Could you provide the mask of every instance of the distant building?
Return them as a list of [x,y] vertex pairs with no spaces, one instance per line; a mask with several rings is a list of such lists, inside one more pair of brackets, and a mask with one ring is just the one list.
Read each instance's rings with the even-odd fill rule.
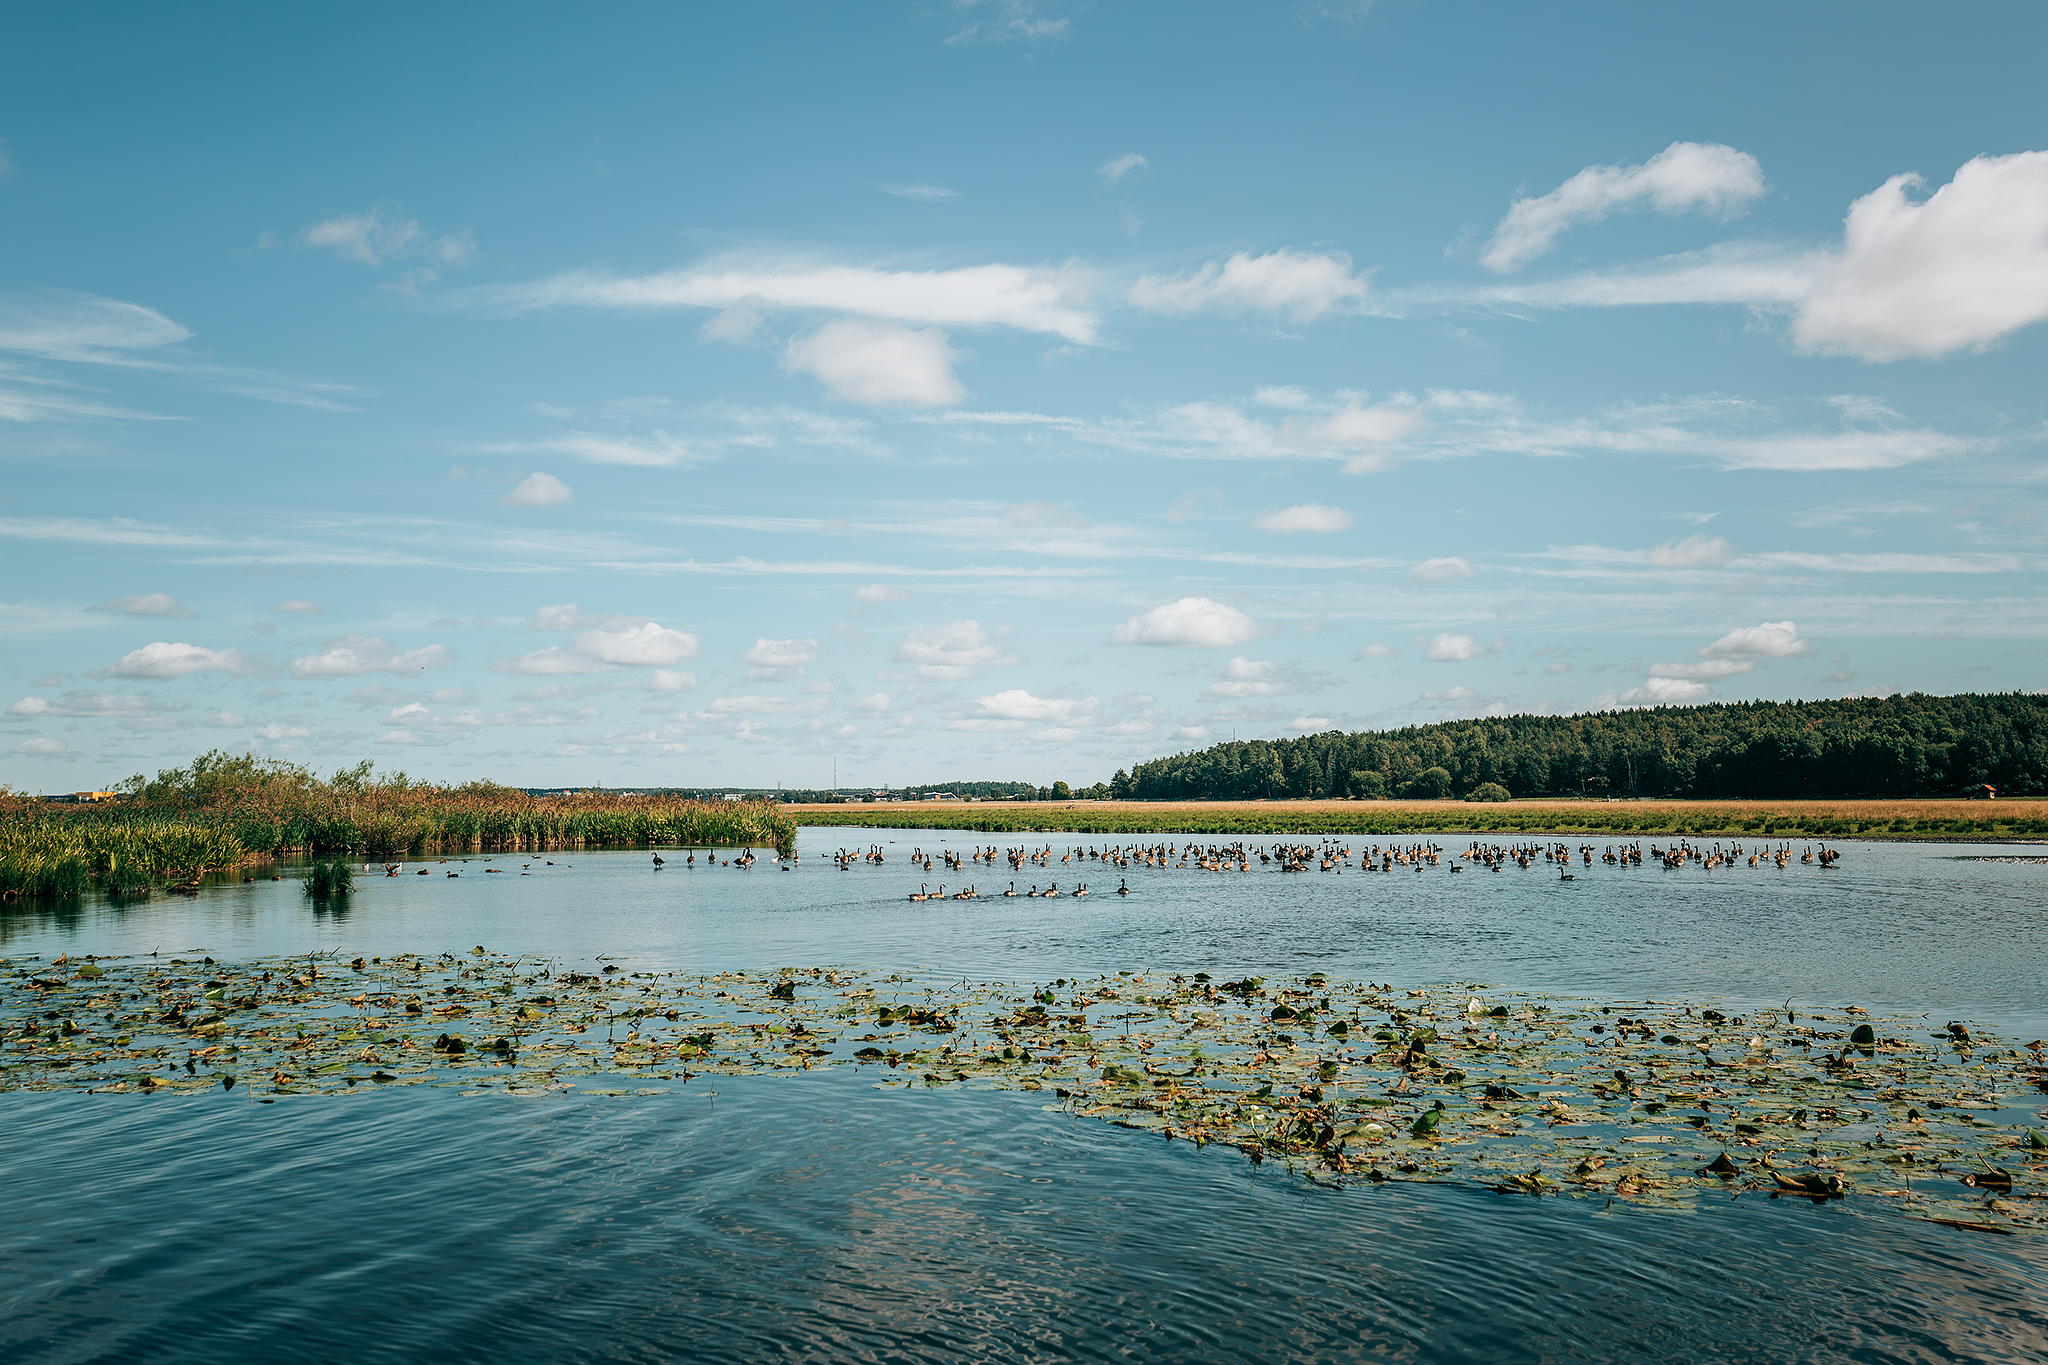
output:
[[1995,788],[1989,784],[1975,784],[1964,789],[1960,794],[1962,799],[1979,800],[1991,800],[1996,798]]

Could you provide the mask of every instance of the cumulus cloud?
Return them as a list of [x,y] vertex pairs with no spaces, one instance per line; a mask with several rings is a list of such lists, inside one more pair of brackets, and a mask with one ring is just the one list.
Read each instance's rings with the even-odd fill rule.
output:
[[1349,529],[1353,524],[1353,514],[1341,509],[1315,504],[1302,504],[1278,509],[1268,509],[1257,516],[1254,525],[1262,531],[1285,534],[1300,532],[1331,533]]
[[1351,403],[1315,423],[1309,430],[1309,439],[1315,443],[1344,449],[1353,449],[1394,443],[1406,439],[1424,425],[1425,418],[1419,404],[1383,404],[1368,406]]
[[272,608],[276,613],[314,615],[320,614],[321,609],[317,603],[302,599],[292,599],[277,604]]
[[1353,659],[1386,659],[1396,657],[1400,654],[1399,649],[1382,643],[1374,643],[1359,650]]
[[1661,568],[1689,568],[1710,567],[1726,563],[1736,552],[1725,538],[1697,533],[1682,539],[1664,542],[1650,549],[1648,557],[1651,566]]
[[351,634],[326,640],[323,652],[293,660],[289,667],[290,676],[297,679],[318,679],[362,676],[373,673],[411,674],[428,668],[449,666],[455,658],[445,647],[437,644],[401,653],[387,640]]
[[181,642],[153,642],[123,656],[120,660],[98,672],[105,676],[165,680],[177,678],[200,672],[217,671],[239,676],[261,672],[268,666],[267,657],[246,655],[234,649],[213,650]]
[[827,709],[829,704],[820,698],[802,702],[794,698],[777,696],[750,695],[717,698],[710,704],[709,715],[720,716],[755,713],[763,714],[816,715]]
[[23,698],[7,708],[7,714],[28,717],[77,718],[126,718],[150,714],[159,709],[154,698],[129,694],[99,694],[75,689],[58,699],[35,697]]
[[500,500],[503,506],[511,507],[548,508],[565,505],[573,499],[573,490],[555,476],[544,472],[535,472],[522,480]]
[[1738,628],[1696,652],[1699,657],[1704,659],[1777,658],[1805,657],[1811,652],[1808,642],[1799,638],[1796,623],[1787,620],[1775,623],[1766,622],[1756,626]]
[[740,654],[740,661],[750,665],[748,675],[751,680],[785,680],[803,675],[806,665],[816,660],[819,642],[810,638],[779,640],[760,638],[752,647]]
[[1111,642],[1120,645],[1143,645],[1180,648],[1225,648],[1243,644],[1268,633],[1268,629],[1236,609],[1204,597],[1186,597],[1130,618],[1112,632]]
[[1717,217],[1731,217],[1766,192],[1760,165],[1754,156],[1724,145],[1676,142],[1641,165],[1598,165],[1586,167],[1547,195],[1515,200],[1481,259],[1487,269],[1508,273],[1549,251],[1560,234],[1576,226],[1597,222],[1617,210],[1652,208],[1671,215],[1696,209]]
[[650,691],[669,693],[693,692],[699,684],[695,672],[657,669],[650,676],[647,685]]
[[14,746],[10,752],[27,756],[42,757],[58,756],[71,752],[68,745],[62,741],[44,738],[29,739]]
[[[557,646],[513,658],[496,659],[490,666],[495,671],[531,676],[591,674],[635,667],[666,667],[702,652],[699,636],[666,628],[651,621],[636,618],[612,628],[586,630],[571,647]],[[536,619],[545,614],[554,620],[579,614],[573,605],[561,608],[542,608]],[[543,626],[552,629],[571,628],[562,626]]]
[[156,592],[118,596],[87,608],[88,611],[132,616],[154,616],[181,619],[196,619],[196,614],[180,603],[170,594]]
[[879,583],[862,586],[854,592],[852,600],[865,604],[879,604],[907,600],[911,597],[910,591],[899,586]]
[[972,619],[908,631],[894,646],[894,659],[914,666],[914,676],[935,681],[963,681],[975,677],[981,668],[1014,665],[1020,661],[1007,647],[1008,628],[1000,629],[992,635]]
[[1410,572],[1409,579],[1417,584],[1431,585],[1475,576],[1477,568],[1460,556],[1448,556],[1428,559],[1416,565]]
[[1285,668],[1273,661],[1253,660],[1245,656],[1235,656],[1216,673],[1217,681],[1203,689],[1202,698],[1209,700],[1230,700],[1317,692],[1323,685],[1304,677],[1297,670]]
[[1883,361],[1914,357],[1933,358],[1963,349],[1983,349],[2013,331],[2048,317],[2048,151],[1975,157],[1922,203],[1909,200],[1907,191],[1924,183],[1918,175],[1897,175],[1850,206],[1842,249],[1813,287],[1792,326],[1791,337],[1803,350]]
[[1482,644],[1473,636],[1464,634],[1440,633],[1423,643],[1424,659],[1436,662],[1467,662],[1503,651],[1506,647],[1505,638],[1499,638],[1491,645]]
[[857,698],[850,705],[849,709],[860,713],[880,715],[890,711],[892,703],[891,693],[881,692]]
[[424,228],[395,205],[383,204],[362,213],[342,215],[308,226],[296,238],[302,247],[332,250],[338,258],[374,266],[388,259],[426,259],[445,266],[463,266],[476,258],[474,238],[466,229],[442,234]]
[[1340,252],[1302,252],[1284,248],[1258,257],[1241,251],[1220,262],[1210,261],[1193,272],[1178,276],[1141,276],[1128,293],[1131,303],[1149,311],[1167,314],[1217,312],[1226,314],[1265,313],[1305,321],[1362,304],[1369,290],[1366,277],[1353,274],[1350,256]]
[[577,273],[519,286],[484,288],[461,292],[453,301],[479,310],[521,312],[563,307],[629,309],[705,308],[723,310],[743,301],[754,307],[852,314],[898,322],[961,326],[1004,326],[1058,335],[1072,342],[1091,345],[1097,337],[1098,320],[1084,304],[1092,276],[1082,267],[1040,268],[992,265],[930,271],[893,271],[854,267],[751,263],[623,278]]
[[1472,688],[1460,684],[1444,690],[1425,690],[1422,696],[1425,701],[1462,701],[1471,699],[1478,695]]
[[1592,710],[1626,707],[1693,704],[1711,696],[1711,689],[1703,682],[1653,677],[1640,686],[1623,691],[1603,693],[1593,699]]
[[1099,708],[1098,698],[1066,699],[1038,697],[1023,689],[1012,689],[976,699],[982,717],[1002,720],[1063,725],[1071,725],[1087,721]]
[[1135,170],[1149,169],[1149,164],[1143,155],[1133,152],[1109,159],[1096,168],[1097,174],[1113,185],[1118,183],[1127,175]]
[[961,357],[948,345],[948,334],[936,328],[913,329],[876,323],[846,321],[829,324],[812,335],[792,340],[783,355],[786,369],[812,374],[837,398],[868,405],[924,408],[956,405],[965,401],[968,394],[952,372],[952,364]]

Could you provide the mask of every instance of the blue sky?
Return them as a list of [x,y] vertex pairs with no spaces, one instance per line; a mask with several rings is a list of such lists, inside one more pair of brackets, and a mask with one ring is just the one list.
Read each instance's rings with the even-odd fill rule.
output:
[[2037,5],[1068,4],[1064,3],[675,6],[46,6],[16,15],[0,72],[0,780],[29,791],[93,787],[213,748],[523,784],[828,784],[984,778],[1093,782],[1136,760],[1214,741],[1486,714],[2044,685],[2043,363],[2048,357],[2048,12]]

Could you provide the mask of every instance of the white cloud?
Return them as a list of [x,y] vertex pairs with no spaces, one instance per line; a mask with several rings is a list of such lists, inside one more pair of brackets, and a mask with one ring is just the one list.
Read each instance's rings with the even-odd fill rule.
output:
[[1918,175],[1898,175],[1851,205],[1846,219],[1843,248],[1820,277],[1792,325],[1791,337],[1802,349],[1823,354],[1846,354],[1870,361],[1937,357],[1965,348],[1982,350],[2008,333],[2048,317],[2048,151],[1975,157],[1923,203],[1908,200],[1906,190],[1924,183]]
[[1804,657],[1811,653],[1808,642],[1799,638],[1796,623],[1788,620],[1775,623],[1766,622],[1757,626],[1738,628],[1698,651],[1698,657],[1705,659],[1726,658],[1781,658]]
[[1128,174],[1134,170],[1149,169],[1149,164],[1143,155],[1133,152],[1109,159],[1096,168],[1096,173],[1112,184],[1118,183]]
[[763,714],[816,715],[826,710],[830,704],[821,699],[799,701],[793,698],[776,696],[751,695],[719,698],[710,703],[709,713],[718,716],[754,713]]
[[892,699],[890,693],[882,692],[859,697],[851,703],[849,709],[866,714],[885,714],[891,709]]
[[754,645],[739,656],[740,661],[750,665],[748,677],[752,680],[782,680],[802,676],[806,666],[817,658],[818,642],[814,639],[773,640],[760,637]]
[[268,741],[309,738],[312,732],[305,727],[290,726],[279,723],[270,723],[255,728],[252,734],[255,738]]
[[99,672],[107,676],[165,680],[208,671],[226,672],[238,676],[261,672],[268,666],[266,658],[249,656],[233,649],[214,650],[180,642],[153,642],[123,656],[120,660]]
[[924,202],[942,202],[958,198],[960,191],[925,183],[873,182],[872,188],[891,195]]
[[915,676],[936,681],[962,681],[975,677],[980,668],[1014,665],[1020,661],[1007,647],[1007,627],[991,635],[974,620],[963,620],[937,627],[909,630],[896,644],[893,655],[898,661],[916,665]]
[[1699,681],[1716,681],[1753,672],[1756,666],[1754,659],[1721,658],[1688,664],[1658,663],[1652,665],[1647,671],[1648,677]]
[[612,630],[592,630],[580,637],[575,647],[579,652],[602,662],[628,667],[667,666],[701,653],[701,642],[697,635],[665,628],[651,621],[644,621]]
[[126,302],[67,291],[46,290],[30,296],[11,296],[0,300],[0,350],[21,352],[52,359],[106,363],[120,358],[119,352],[160,347],[188,339],[193,334],[156,311]]
[[708,458],[709,452],[696,449],[656,428],[647,439],[578,431],[559,438],[532,442],[500,443],[479,448],[489,453],[556,453],[570,455],[594,464],[639,467],[667,467]]
[[1111,642],[1120,645],[1144,645],[1183,648],[1223,648],[1244,644],[1269,632],[1246,614],[1205,597],[1186,597],[1131,618],[1112,631]]
[[1405,439],[1424,425],[1425,418],[1419,405],[1379,405],[1363,407],[1353,403],[1324,418],[1309,430],[1309,439],[1318,444],[1348,449],[1388,444]]
[[1705,441],[1700,444],[1726,469],[1759,469],[1793,471],[1854,471],[1897,467],[1925,459],[1965,453],[1979,447],[1980,441],[1924,430],[1868,432],[1856,431],[1825,435],[1798,435],[1748,440]]
[[862,586],[853,595],[853,600],[866,604],[877,604],[907,600],[911,597],[910,591],[899,586],[878,583]]
[[124,694],[97,694],[75,689],[56,700],[39,697],[25,697],[7,708],[7,714],[28,717],[79,718],[122,718],[146,715],[160,709],[153,698]]
[[1045,500],[1032,500],[1010,506],[1004,510],[1003,519],[1007,525],[1024,528],[1040,529],[1045,528],[1090,529],[1093,525],[1088,519],[1056,503]]
[[1453,581],[1474,576],[1477,572],[1476,567],[1460,556],[1448,556],[1428,559],[1418,564],[1410,571],[1409,578],[1416,583],[1430,585]]
[[302,247],[332,249],[339,258],[374,266],[388,259],[424,258],[449,266],[464,266],[476,258],[476,248],[472,235],[466,230],[439,234],[421,227],[419,223],[394,205],[384,204],[363,213],[338,216],[307,227],[296,238]]
[[1662,543],[1649,550],[1648,561],[1655,568],[1690,568],[1709,567],[1725,563],[1736,553],[1726,538],[1705,536],[1702,532],[1681,539]]
[[1498,639],[1490,646],[1483,644],[1471,635],[1446,633],[1439,633],[1424,644],[1424,659],[1436,662],[1467,662],[1481,658],[1491,653],[1500,653],[1505,647],[1505,639]]
[[540,606],[528,623],[530,629],[562,631],[615,622],[616,618],[600,613],[587,613],[574,603]]
[[1023,689],[1012,689],[976,699],[984,718],[1069,725],[1084,722],[1099,709],[1098,699],[1091,697],[1080,699],[1040,698]]
[[565,505],[573,499],[572,489],[555,476],[544,472],[535,472],[522,480],[500,500],[502,504],[509,507],[548,508]]
[[1317,692],[1323,685],[1305,678],[1295,670],[1283,668],[1277,662],[1253,660],[1244,656],[1235,656],[1216,673],[1218,681],[1205,688],[1201,695],[1206,700],[1230,700]]
[[1191,741],[1198,741],[1207,739],[1211,733],[1208,727],[1197,725],[1184,725],[1177,728],[1175,737],[1180,740]]
[[317,615],[322,611],[317,603],[302,599],[293,599],[276,604],[272,610],[279,613],[292,614]]
[[444,647],[437,644],[399,653],[391,643],[380,638],[352,635],[329,639],[323,652],[293,660],[289,669],[291,676],[298,679],[312,679],[362,676],[377,672],[407,674],[452,664],[455,657]]
[[68,745],[62,741],[44,738],[26,740],[12,748],[11,752],[28,756],[44,757],[61,755],[71,752]]
[[1353,659],[1362,659],[1366,658],[1383,659],[1397,657],[1400,653],[1399,649],[1380,643],[1374,643],[1359,650]]
[[160,592],[119,596],[85,609],[93,612],[137,616],[156,616],[181,619],[196,619],[196,614],[177,601],[173,596]]
[[855,314],[898,322],[962,326],[1005,326],[1057,335],[1087,345],[1096,339],[1098,319],[1084,304],[1093,275],[1082,267],[1040,268],[991,265],[932,271],[892,271],[853,267],[768,264],[692,269],[621,279],[578,272],[520,286],[479,288],[456,295],[455,301],[482,310],[519,312],[570,306],[622,309],[727,308],[744,300],[757,307]]
[[1753,156],[1724,145],[1676,142],[1641,165],[1589,166],[1546,195],[1516,200],[1498,227],[1481,263],[1496,272],[1510,272],[1549,251],[1559,235],[1575,226],[1599,221],[1615,210],[1649,207],[1671,215],[1697,209],[1718,217],[1731,217],[1766,191],[1760,165]]
[[1211,261],[1189,274],[1173,277],[1141,276],[1128,293],[1132,304],[1157,313],[1182,314],[1210,311],[1228,314],[1269,313],[1307,322],[1332,311],[1356,307],[1367,297],[1368,279],[1353,274],[1350,256],[1340,252],[1300,252],[1284,248],[1259,257],[1239,251],[1220,263]]
[[657,669],[652,674],[648,683],[649,690],[657,692],[678,693],[693,691],[698,685],[698,677],[694,672]]
[[1478,695],[1472,688],[1461,685],[1457,685],[1445,690],[1426,690],[1422,695],[1424,700],[1435,701],[1459,701],[1468,700]]
[[1350,529],[1354,515],[1341,509],[1315,504],[1303,504],[1277,509],[1269,509],[1259,514],[1254,523],[1259,530],[1276,533],[1312,532],[1329,533]]
[[1595,696],[1590,707],[1595,711],[1620,707],[1693,704],[1711,696],[1711,689],[1702,682],[1652,677],[1641,686],[1617,693],[1609,692]]
[[938,407],[962,404],[968,395],[950,368],[961,357],[948,344],[948,334],[934,327],[921,330],[866,322],[845,321],[829,324],[810,336],[792,340],[784,353],[785,368],[813,374],[835,397],[872,406]]
[[1294,385],[1266,385],[1254,390],[1253,400],[1261,405],[1289,410],[1304,410],[1314,406],[1315,398],[1307,389]]

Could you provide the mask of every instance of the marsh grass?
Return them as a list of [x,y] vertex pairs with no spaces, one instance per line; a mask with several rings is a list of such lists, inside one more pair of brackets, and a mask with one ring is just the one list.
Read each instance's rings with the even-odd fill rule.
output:
[[1326,834],[1401,835],[1417,833],[1571,834],[1620,839],[1659,836],[1802,839],[1843,838],[1987,840],[2048,837],[2048,801],[1874,800],[1707,802],[1679,801],[1236,801],[827,805],[783,807],[785,813],[802,824],[883,828],[935,828],[1005,834],[1052,832],[1095,834]]
[[132,780],[127,799],[89,805],[56,805],[0,791],[0,898],[58,898],[80,894],[93,885],[124,895],[145,894],[153,883],[238,867],[248,861],[296,855],[402,856],[409,854],[675,845],[771,847],[784,854],[794,852],[796,825],[769,801],[732,802],[592,793],[546,798],[486,783],[449,788],[409,782],[402,774],[382,781],[369,778],[366,765],[324,781],[296,765],[217,754],[202,756],[189,768]]
[[310,864],[301,880],[306,895],[324,897],[349,894],[354,889],[355,873],[352,862],[343,856],[317,859]]

